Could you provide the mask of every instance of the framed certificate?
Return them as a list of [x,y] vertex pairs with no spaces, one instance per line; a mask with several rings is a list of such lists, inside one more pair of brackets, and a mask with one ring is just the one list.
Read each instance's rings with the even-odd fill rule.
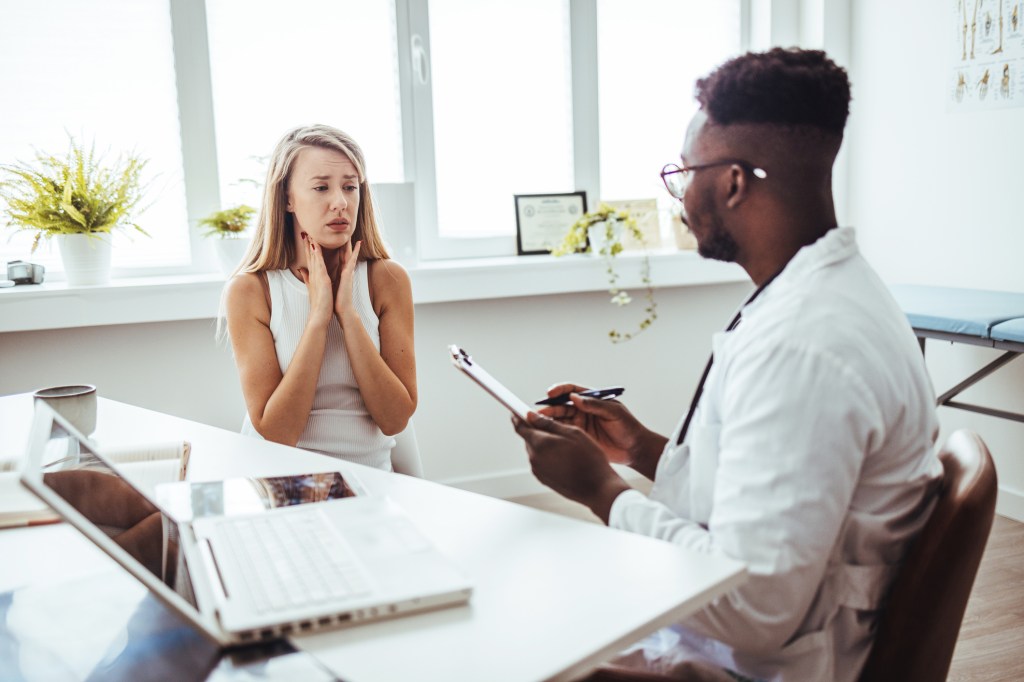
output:
[[660,216],[656,199],[635,199],[630,200],[607,201],[603,202],[618,211],[625,211],[634,219],[640,232],[644,238],[645,244],[636,239],[627,229],[622,235],[622,244],[625,251],[637,251],[645,248],[654,250],[662,247],[662,239],[660,231]]
[[571,226],[586,212],[586,194],[582,191],[572,193],[515,195],[517,226],[517,253],[521,255],[548,254],[550,250],[560,244]]

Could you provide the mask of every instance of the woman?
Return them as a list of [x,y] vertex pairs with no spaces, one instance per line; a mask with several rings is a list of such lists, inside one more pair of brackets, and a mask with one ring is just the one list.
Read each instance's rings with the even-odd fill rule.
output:
[[413,308],[409,275],[386,254],[376,221],[362,150],[348,135],[326,125],[295,128],[281,139],[272,155],[253,244],[225,290],[225,313],[247,410],[242,432],[390,471],[390,452],[395,442],[392,436],[405,428],[417,405],[413,332]]

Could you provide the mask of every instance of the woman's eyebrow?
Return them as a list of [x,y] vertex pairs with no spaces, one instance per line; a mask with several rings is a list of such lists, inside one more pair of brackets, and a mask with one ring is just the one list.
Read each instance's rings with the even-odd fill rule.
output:
[[[315,176],[311,176],[310,180],[329,180],[333,177],[330,175],[319,175]],[[343,179],[348,180],[354,179],[358,179],[358,174],[348,174],[342,176]]]

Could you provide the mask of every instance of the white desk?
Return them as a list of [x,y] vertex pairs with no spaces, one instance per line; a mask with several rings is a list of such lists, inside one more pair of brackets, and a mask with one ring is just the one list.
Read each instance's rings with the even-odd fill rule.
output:
[[[354,472],[374,494],[387,494],[401,505],[440,549],[466,570],[476,587],[469,605],[293,638],[293,644],[317,657],[336,674],[350,682],[412,680],[518,682],[574,679],[650,632],[684,617],[746,580],[744,568],[736,562],[687,552],[670,544],[400,475],[390,474],[101,398],[95,439],[100,446],[184,438],[193,443],[190,480],[213,480],[235,475],[273,475],[330,470]],[[65,524],[0,531],[0,592],[52,578],[88,574],[113,563]],[[0,454],[23,450],[31,414],[30,395],[0,397]]]

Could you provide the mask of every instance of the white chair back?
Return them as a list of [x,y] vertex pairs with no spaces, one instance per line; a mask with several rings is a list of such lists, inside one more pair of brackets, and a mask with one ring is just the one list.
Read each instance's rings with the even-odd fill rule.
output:
[[392,450],[391,455],[392,466],[395,472],[420,478],[424,478],[422,464],[413,422],[410,420],[406,428],[401,432],[395,435],[396,444]]

